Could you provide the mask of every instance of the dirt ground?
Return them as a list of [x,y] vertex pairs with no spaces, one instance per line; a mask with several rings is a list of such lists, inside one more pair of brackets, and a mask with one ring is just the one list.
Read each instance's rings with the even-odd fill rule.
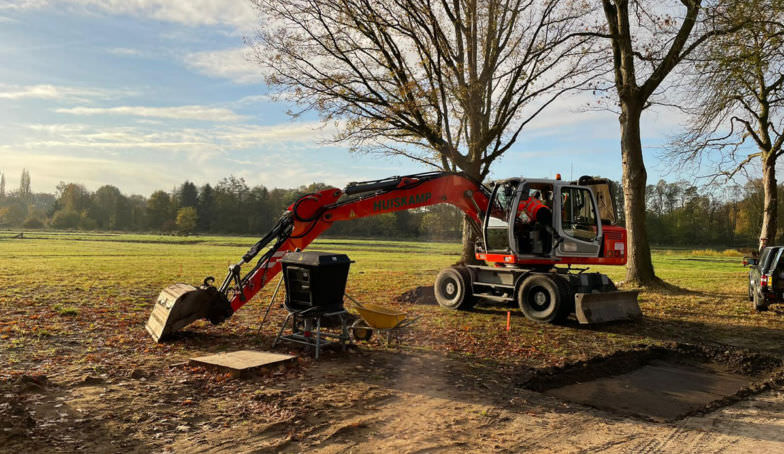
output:
[[[348,292],[360,301],[388,305],[420,318],[410,334],[390,348],[374,341],[348,350],[327,352],[317,363],[308,353],[283,344],[273,351],[297,354],[299,361],[287,367],[264,370],[243,378],[187,365],[188,358],[232,350],[269,350],[286,311],[274,306],[267,324],[259,328],[272,288],[219,327],[198,321],[170,343],[154,344],[143,328],[159,289],[173,282],[199,282],[196,278],[225,265],[227,251],[217,247],[137,243],[73,241],[12,243],[3,244],[0,272],[0,453],[40,452],[410,452],[784,452],[784,379],[759,387],[712,412],[661,423],[566,402],[547,393],[547,380],[608,355],[681,343],[743,349],[779,358],[784,339],[784,309],[779,307],[762,314],[752,313],[741,286],[744,270],[735,264],[711,262],[711,275],[693,267],[692,255],[657,255],[664,277],[680,284],[691,282],[696,290],[646,293],[640,298],[644,319],[587,328],[576,324],[540,325],[525,320],[514,307],[484,305],[466,313],[441,310],[433,301],[432,278],[452,257],[426,251],[411,261],[411,249],[398,254],[350,251],[357,264]],[[761,379],[756,368],[744,369],[743,361],[737,363],[742,374]],[[538,377],[538,389],[525,385],[533,377]],[[413,271],[406,267],[415,261],[419,267]],[[579,371],[577,381],[589,378]]]
[[135,369],[116,376],[24,376],[0,389],[0,451],[8,452],[86,451],[91,452],[324,452],[592,452],[774,452],[784,450],[784,389],[774,388],[713,412],[668,423],[656,423],[595,410],[522,388],[516,373],[504,372],[490,364],[470,364],[444,355],[414,351],[359,348],[328,353],[317,363],[304,358],[298,364],[234,380],[216,372],[175,364]]

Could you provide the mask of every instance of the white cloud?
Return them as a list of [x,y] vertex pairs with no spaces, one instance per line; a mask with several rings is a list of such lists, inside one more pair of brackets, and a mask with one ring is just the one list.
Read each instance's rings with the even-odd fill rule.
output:
[[[104,184],[114,184],[124,191],[148,194],[155,189],[167,189],[188,179],[202,183],[217,181],[230,174],[245,177],[250,184],[263,184],[273,187],[291,187],[316,181],[326,181],[336,185],[362,177],[358,171],[336,157],[347,152],[336,147],[324,147],[320,140],[331,138],[334,128],[322,128],[319,123],[287,123],[262,126],[254,125],[219,124],[206,128],[175,128],[168,126],[162,130],[159,125],[101,126],[79,123],[18,125],[14,124],[0,125],[0,133],[9,135],[18,132],[18,139],[0,147],[4,168],[13,175],[24,168],[31,171],[35,191],[53,191],[58,181],[74,181],[83,183],[93,190]],[[367,168],[358,163],[360,172],[366,172]]]
[[144,54],[138,49],[126,48],[111,48],[106,51],[111,54],[123,56],[140,56]]
[[295,143],[313,147],[318,147],[320,143],[333,137],[337,131],[334,127],[323,126],[318,122],[305,122],[303,123],[287,123],[265,126],[241,125],[227,127],[215,132],[215,137],[223,143],[230,145],[230,147],[243,149],[265,144]]
[[219,122],[232,122],[242,120],[244,117],[226,108],[219,108],[194,105],[187,106],[165,107],[123,106],[105,108],[87,107],[59,108],[55,112],[81,116],[102,115],[118,115],[159,118],[171,119],[194,120],[201,120]]
[[[620,133],[617,113],[601,108],[598,103],[596,97],[586,92],[573,92],[561,96],[552,103],[524,128],[520,139],[550,136],[562,139],[569,137],[578,140],[611,139],[619,139]],[[646,110],[642,116],[641,125],[641,132],[644,139],[660,139],[678,132],[688,120],[682,112],[676,109],[657,105]],[[523,115],[532,110],[523,110]]]
[[0,99],[9,99],[13,100],[22,99],[74,100],[103,99],[107,99],[124,95],[130,95],[132,92],[126,92],[85,87],[59,86],[47,84],[29,85],[4,85],[0,84]]
[[274,102],[273,96],[269,94],[261,94],[259,95],[252,95],[246,96],[235,101],[230,104],[236,106],[241,106],[256,105],[258,104]]
[[9,10],[32,9],[36,9],[41,8],[46,6],[50,2],[47,0],[0,0],[0,10]]
[[157,125],[117,126],[112,127],[73,123],[55,124],[34,124],[22,125],[30,132],[22,135],[23,139],[17,143],[1,146],[0,149],[12,150],[17,149],[37,150],[46,149],[59,149],[75,152],[82,150],[124,150],[129,151],[142,149],[159,150],[168,150],[189,153],[196,157],[242,150],[262,149],[273,145],[287,149],[309,149],[321,147],[321,143],[334,135],[335,128],[323,127],[317,122],[296,122],[265,126],[249,125],[220,125],[210,128],[178,128],[169,127],[162,129]]
[[256,63],[249,61],[249,54],[247,48],[234,48],[226,50],[198,52],[186,55],[184,62],[188,67],[211,77],[230,79],[236,83],[245,84],[261,83],[264,79],[264,75],[261,66]]
[[177,1],[169,0],[0,0],[0,10],[41,9],[47,7],[61,8],[66,7],[73,9],[80,8],[89,12],[100,12],[108,14],[146,17],[162,21],[178,23],[191,26],[212,25],[223,25],[231,27],[241,32],[250,31],[256,25],[257,15],[250,2],[243,0],[181,0]]

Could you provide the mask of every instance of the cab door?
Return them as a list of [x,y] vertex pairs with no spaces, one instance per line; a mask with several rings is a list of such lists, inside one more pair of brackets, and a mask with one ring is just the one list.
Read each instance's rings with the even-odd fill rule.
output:
[[559,187],[557,191],[558,195],[555,199],[554,225],[560,237],[556,251],[556,255],[562,257],[598,257],[601,248],[602,232],[600,216],[593,193],[588,188],[577,186],[564,185]]
[[495,186],[491,195],[489,207],[485,215],[483,226],[483,236],[485,251],[489,253],[497,253],[510,254],[512,251],[513,224],[515,211],[512,207],[516,207],[516,202],[519,197],[519,193],[518,189],[519,181],[506,181]]

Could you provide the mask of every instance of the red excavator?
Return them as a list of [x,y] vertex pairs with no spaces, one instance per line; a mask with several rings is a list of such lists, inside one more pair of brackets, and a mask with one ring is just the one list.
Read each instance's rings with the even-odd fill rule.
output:
[[[583,177],[576,181],[515,178],[493,182],[488,187],[460,173],[431,172],[349,184],[344,190],[333,188],[302,196],[288,208],[271,231],[249,249],[238,263],[232,265],[220,286],[214,287],[214,278],[208,276],[200,287],[183,284],[170,285],[160,293],[146,327],[156,342],[198,319],[206,319],[215,324],[221,323],[246,303],[281,271],[281,258],[289,252],[304,249],[335,222],[446,203],[462,210],[480,239],[475,246],[476,258],[485,265],[456,265],[441,271],[436,278],[434,288],[437,301],[443,308],[467,310],[480,300],[518,304],[523,314],[531,320],[549,323],[561,322],[573,312],[580,323],[597,323],[641,316],[635,291],[619,291],[605,274],[587,272],[587,265],[624,265],[626,261],[626,230],[615,224],[616,214],[611,182],[605,179]],[[240,268],[261,254],[255,265],[243,275]]]

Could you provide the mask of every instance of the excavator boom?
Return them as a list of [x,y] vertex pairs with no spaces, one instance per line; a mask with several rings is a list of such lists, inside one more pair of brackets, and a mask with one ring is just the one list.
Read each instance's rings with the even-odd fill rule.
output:
[[[288,208],[269,233],[250,248],[238,263],[230,266],[228,273],[219,288],[211,287],[211,276],[198,288],[184,284],[176,284],[163,290],[157,300],[146,329],[157,342],[195,320],[205,318],[216,324],[222,322],[246,303],[281,271],[280,259],[288,252],[305,249],[310,243],[337,221],[350,220],[390,212],[400,211],[443,203],[449,203],[464,211],[473,222],[475,229],[479,229],[482,207],[486,207],[488,191],[480,184],[461,174],[442,172],[432,172],[381,180],[349,184],[344,191],[333,188],[302,196]],[[251,270],[241,275],[242,266],[252,261],[269,245]]]

